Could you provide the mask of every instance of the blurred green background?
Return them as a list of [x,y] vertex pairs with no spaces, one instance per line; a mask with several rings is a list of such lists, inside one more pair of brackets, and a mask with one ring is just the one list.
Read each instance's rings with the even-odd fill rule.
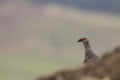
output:
[[[84,58],[84,47],[76,42],[79,38],[84,36],[89,38],[92,47],[95,53],[99,55],[100,56],[106,51],[111,50],[116,46],[120,44],[120,23],[119,6],[116,7],[115,4],[119,4],[119,1],[114,3],[114,9],[111,2],[112,7],[106,5],[103,8],[104,9],[105,7],[105,11],[98,8],[97,10],[87,8],[87,9],[80,6],[80,8],[76,7],[75,8],[72,4],[68,3],[70,5],[64,5],[60,3],[56,3],[53,1],[49,1],[49,4],[47,1],[43,3],[41,2],[34,3],[34,1],[28,0],[0,0],[0,80],[33,80],[40,76],[52,73],[58,70],[66,69],[71,68],[75,68],[80,66]],[[95,5],[94,0],[93,0],[92,1]],[[108,7],[106,10],[106,7],[107,6]]]

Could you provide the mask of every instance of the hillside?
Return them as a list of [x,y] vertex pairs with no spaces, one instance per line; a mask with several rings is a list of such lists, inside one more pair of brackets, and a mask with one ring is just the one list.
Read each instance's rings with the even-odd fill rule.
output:
[[33,2],[41,5],[44,4],[53,3],[57,3],[69,6],[70,7],[74,7],[79,9],[83,9],[96,11],[100,11],[112,13],[120,13],[120,8],[119,10],[120,6],[120,1],[118,0],[32,0]]

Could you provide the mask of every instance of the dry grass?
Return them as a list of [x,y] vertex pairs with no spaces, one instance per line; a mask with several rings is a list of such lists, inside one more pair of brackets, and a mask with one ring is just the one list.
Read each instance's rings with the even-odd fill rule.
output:
[[99,61],[96,62],[94,66],[92,66],[88,64],[87,63],[84,67],[77,69],[72,70],[74,69],[72,69],[59,71],[51,75],[42,77],[37,80],[120,80],[120,69],[119,71],[120,65],[120,52],[115,51],[118,47],[117,46],[114,50],[114,51],[108,52],[103,55]]

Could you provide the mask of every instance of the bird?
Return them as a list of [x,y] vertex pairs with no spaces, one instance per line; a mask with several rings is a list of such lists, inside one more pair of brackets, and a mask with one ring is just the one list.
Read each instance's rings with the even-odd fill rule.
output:
[[88,64],[94,64],[99,58],[93,51],[91,48],[89,41],[86,37],[82,37],[76,42],[80,42],[84,45],[85,49],[85,58],[83,62],[83,63]]

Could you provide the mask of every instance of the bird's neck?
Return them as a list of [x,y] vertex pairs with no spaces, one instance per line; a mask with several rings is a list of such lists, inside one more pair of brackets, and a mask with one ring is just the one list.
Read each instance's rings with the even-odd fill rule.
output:
[[85,48],[85,53],[88,52],[93,52],[89,43],[89,41],[84,42],[83,44]]

